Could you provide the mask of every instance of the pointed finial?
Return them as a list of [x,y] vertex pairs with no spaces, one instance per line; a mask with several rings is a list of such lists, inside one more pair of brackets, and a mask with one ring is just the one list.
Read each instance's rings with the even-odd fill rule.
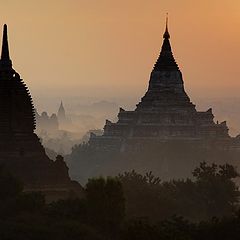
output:
[[9,53],[8,40],[7,26],[8,25],[4,24],[3,34],[2,43],[2,47],[1,60],[4,61],[9,61],[10,59]]
[[164,39],[169,39],[170,37],[170,35],[168,31],[168,12],[166,15],[166,27],[165,32],[163,36]]

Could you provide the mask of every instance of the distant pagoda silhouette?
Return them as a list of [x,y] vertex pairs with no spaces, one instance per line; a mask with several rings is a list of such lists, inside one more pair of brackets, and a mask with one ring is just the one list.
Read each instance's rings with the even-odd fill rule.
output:
[[57,116],[60,121],[66,121],[66,115],[65,111],[62,100],[61,102],[58,110]]
[[134,111],[125,111],[121,107],[118,116],[118,120],[115,124],[107,119],[104,128],[104,134],[100,137],[92,133],[89,143],[96,148],[100,148],[107,149],[112,148],[124,151],[128,148],[132,150],[134,145],[141,148],[148,144],[162,142],[166,142],[170,140],[193,141],[206,141],[210,140],[223,141],[227,141],[231,138],[228,134],[228,128],[225,121],[219,124],[214,122],[214,117],[211,108],[205,112],[200,112],[196,110],[195,106],[190,100],[184,89],[184,84],[181,72],[173,56],[170,41],[170,35],[168,29],[168,22],[166,22],[166,29],[163,38],[163,43],[160,54],[151,73],[148,89],[145,95],[144,95]]
[[1,138],[0,143],[0,164],[8,168],[11,172],[22,180],[25,184],[25,186],[37,186],[53,185],[51,186],[68,185],[72,183],[68,175],[68,169],[62,158],[59,156],[55,162],[49,159],[45,153],[45,151],[38,138],[34,132],[35,128],[35,112],[30,93],[26,85],[20,77],[18,73],[13,69],[9,53],[7,30],[7,24],[4,25],[2,44],[2,50],[0,62],[0,134]]

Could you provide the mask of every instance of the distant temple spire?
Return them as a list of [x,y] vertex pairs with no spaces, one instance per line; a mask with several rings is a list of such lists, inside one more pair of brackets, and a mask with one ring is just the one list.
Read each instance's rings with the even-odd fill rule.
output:
[[7,26],[8,25],[4,24],[3,33],[2,44],[1,61],[2,64],[10,66],[12,65],[12,63],[10,59],[9,52],[8,39]]
[[63,103],[61,100],[60,106],[58,110],[58,117],[60,121],[65,121],[66,119],[65,109],[64,108]]
[[62,100],[61,99],[60,108],[64,109]]
[[169,42],[170,36],[168,28],[168,16],[167,14],[166,21],[166,28],[162,38],[164,38],[162,48],[159,56],[156,63],[155,62],[154,69],[152,70],[156,71],[175,70],[179,70],[178,66],[174,59],[171,47],[170,40]]

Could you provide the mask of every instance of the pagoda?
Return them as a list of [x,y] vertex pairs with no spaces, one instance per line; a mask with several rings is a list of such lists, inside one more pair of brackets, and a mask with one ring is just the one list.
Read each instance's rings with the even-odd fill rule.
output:
[[58,110],[57,116],[60,121],[66,121],[66,116],[65,109],[64,108],[63,103],[61,100],[60,106]]
[[4,25],[2,44],[2,50],[0,62],[0,162],[1,166],[5,167],[24,183],[25,188],[40,189],[44,186],[51,186],[51,188],[58,188],[63,185],[65,189],[70,189],[74,184],[70,179],[68,173],[68,168],[60,155],[57,158],[55,162],[49,159],[38,137],[34,132],[36,126],[35,121],[35,111],[30,93],[26,85],[17,72],[13,69],[12,62],[10,58],[7,31],[7,24]]
[[46,156],[38,138],[34,133],[35,127],[36,127],[35,120],[34,110],[31,96],[26,85],[20,77],[20,75],[13,69],[11,60],[9,54],[7,31],[7,25],[4,26],[2,45],[2,50],[0,62],[0,115],[1,113],[0,122],[0,133],[1,137],[0,146],[0,158],[2,159],[20,157],[26,157],[30,156],[34,158],[41,156]]
[[168,20],[167,18],[165,31],[163,35],[163,42],[160,54],[154,66],[150,76],[149,85],[147,91],[140,101],[136,106],[135,111],[127,111],[121,108],[118,114],[118,121],[114,123],[106,119],[103,136],[97,136],[92,133],[89,143],[93,147],[99,149],[112,149],[124,151],[143,148],[147,145],[162,143],[171,141],[188,142],[195,142],[208,143],[209,141],[226,142],[230,139],[226,122],[214,123],[214,116],[211,108],[203,112],[197,111],[194,105],[185,91],[182,74],[174,58],[170,42],[170,35],[168,29]]

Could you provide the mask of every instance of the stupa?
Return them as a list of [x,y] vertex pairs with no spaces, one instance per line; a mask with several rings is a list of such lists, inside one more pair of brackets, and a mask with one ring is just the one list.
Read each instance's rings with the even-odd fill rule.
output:
[[34,132],[36,126],[35,121],[35,111],[30,93],[26,85],[17,72],[13,69],[9,51],[7,29],[7,25],[4,25],[2,44],[2,50],[0,62],[0,164],[4,166],[24,183],[26,189],[41,189],[47,186],[52,189],[64,189],[67,191],[76,186],[76,184],[71,181],[68,174],[68,168],[60,155],[55,162],[48,158],[42,145],[38,137]]

